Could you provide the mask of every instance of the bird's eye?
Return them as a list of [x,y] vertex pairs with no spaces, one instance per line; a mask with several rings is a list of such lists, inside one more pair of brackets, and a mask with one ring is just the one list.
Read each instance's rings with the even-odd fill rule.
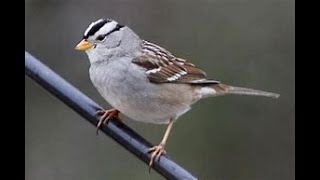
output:
[[96,40],[101,41],[103,41],[105,39],[106,35],[99,35],[96,39]]

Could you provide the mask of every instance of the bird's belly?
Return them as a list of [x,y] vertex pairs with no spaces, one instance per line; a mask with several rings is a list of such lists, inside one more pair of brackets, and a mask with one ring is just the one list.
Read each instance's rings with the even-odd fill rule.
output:
[[108,68],[104,67],[91,67],[96,69],[90,69],[90,76],[93,83],[100,93],[109,104],[120,111],[120,112],[134,120],[148,123],[163,124],[168,123],[171,119],[175,120],[181,115],[189,110],[193,100],[190,94],[184,92],[190,92],[190,86],[181,84],[178,86],[170,83],[156,84],[149,82],[143,71],[137,71],[136,66],[125,67],[125,63],[120,67],[118,66],[119,60],[116,67],[117,71],[113,71],[112,63]]
[[[115,88],[114,90],[110,90],[106,92],[104,96],[107,101],[115,108],[119,110],[120,112],[134,120],[149,123],[161,124],[165,124],[169,123],[170,119],[175,120],[181,115],[189,110],[190,108],[188,104],[176,104],[172,103],[171,105],[168,101],[172,101],[174,99],[167,99],[167,97],[163,97],[153,93],[147,92],[136,92],[121,90],[123,91],[117,91]],[[125,88],[130,89],[130,87],[122,87]],[[180,96],[176,96],[177,98]]]

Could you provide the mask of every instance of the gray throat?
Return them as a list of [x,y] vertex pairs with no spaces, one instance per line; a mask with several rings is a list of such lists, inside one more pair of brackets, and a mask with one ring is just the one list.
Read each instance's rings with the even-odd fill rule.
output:
[[139,53],[141,49],[141,45],[142,41],[139,36],[135,33],[129,28],[127,27],[123,27],[120,31],[115,33],[116,34],[111,34],[110,39],[110,41],[114,41],[114,45],[110,46],[108,44],[103,48],[99,47],[101,48],[94,49],[87,51],[87,54],[90,60],[91,65],[96,64],[100,64],[103,62],[107,62],[111,61],[120,57],[135,57]]

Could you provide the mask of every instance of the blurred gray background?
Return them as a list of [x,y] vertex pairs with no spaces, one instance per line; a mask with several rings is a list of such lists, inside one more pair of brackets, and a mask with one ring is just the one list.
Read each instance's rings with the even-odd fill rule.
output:
[[[85,53],[74,50],[75,45],[81,40],[83,32],[91,22],[100,18],[112,18],[130,27],[143,38],[162,46],[178,56],[188,59],[206,71],[208,76],[226,83],[280,93],[280,98],[276,100],[262,97],[236,96],[228,96],[206,99],[194,105],[192,110],[181,117],[174,126],[166,148],[169,155],[188,170],[202,179],[235,180],[278,180],[294,179],[295,161],[294,155],[295,87],[295,61],[294,0],[180,0],[172,1],[138,0],[94,0],[90,1],[78,0],[25,0],[25,49],[50,67],[75,86],[106,108],[111,108],[100,96],[91,84],[88,74],[89,63]],[[96,136],[94,127],[27,77],[25,83],[25,175],[27,180],[64,180],[75,179],[79,180],[98,179],[162,179],[162,177],[153,171],[149,175],[147,166],[133,156],[108,137],[102,134]],[[166,126],[134,122],[125,116],[124,122],[154,144],[158,144],[163,136]]]

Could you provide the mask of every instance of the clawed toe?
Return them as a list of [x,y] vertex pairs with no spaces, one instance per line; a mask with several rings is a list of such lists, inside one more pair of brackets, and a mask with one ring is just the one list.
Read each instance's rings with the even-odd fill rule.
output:
[[99,130],[103,123],[104,124],[108,123],[108,121],[112,118],[114,118],[120,121],[122,120],[119,118],[119,114],[120,112],[116,109],[111,109],[109,110],[98,110],[96,111],[96,115],[101,115],[100,119],[97,125],[97,129],[96,133],[97,135]]
[[164,149],[164,145],[160,144],[158,145],[153,147],[148,150],[148,153],[152,153],[151,154],[149,165],[149,173],[151,168],[153,164],[153,163],[155,160],[159,160],[159,159],[162,154],[166,154],[166,151]]

